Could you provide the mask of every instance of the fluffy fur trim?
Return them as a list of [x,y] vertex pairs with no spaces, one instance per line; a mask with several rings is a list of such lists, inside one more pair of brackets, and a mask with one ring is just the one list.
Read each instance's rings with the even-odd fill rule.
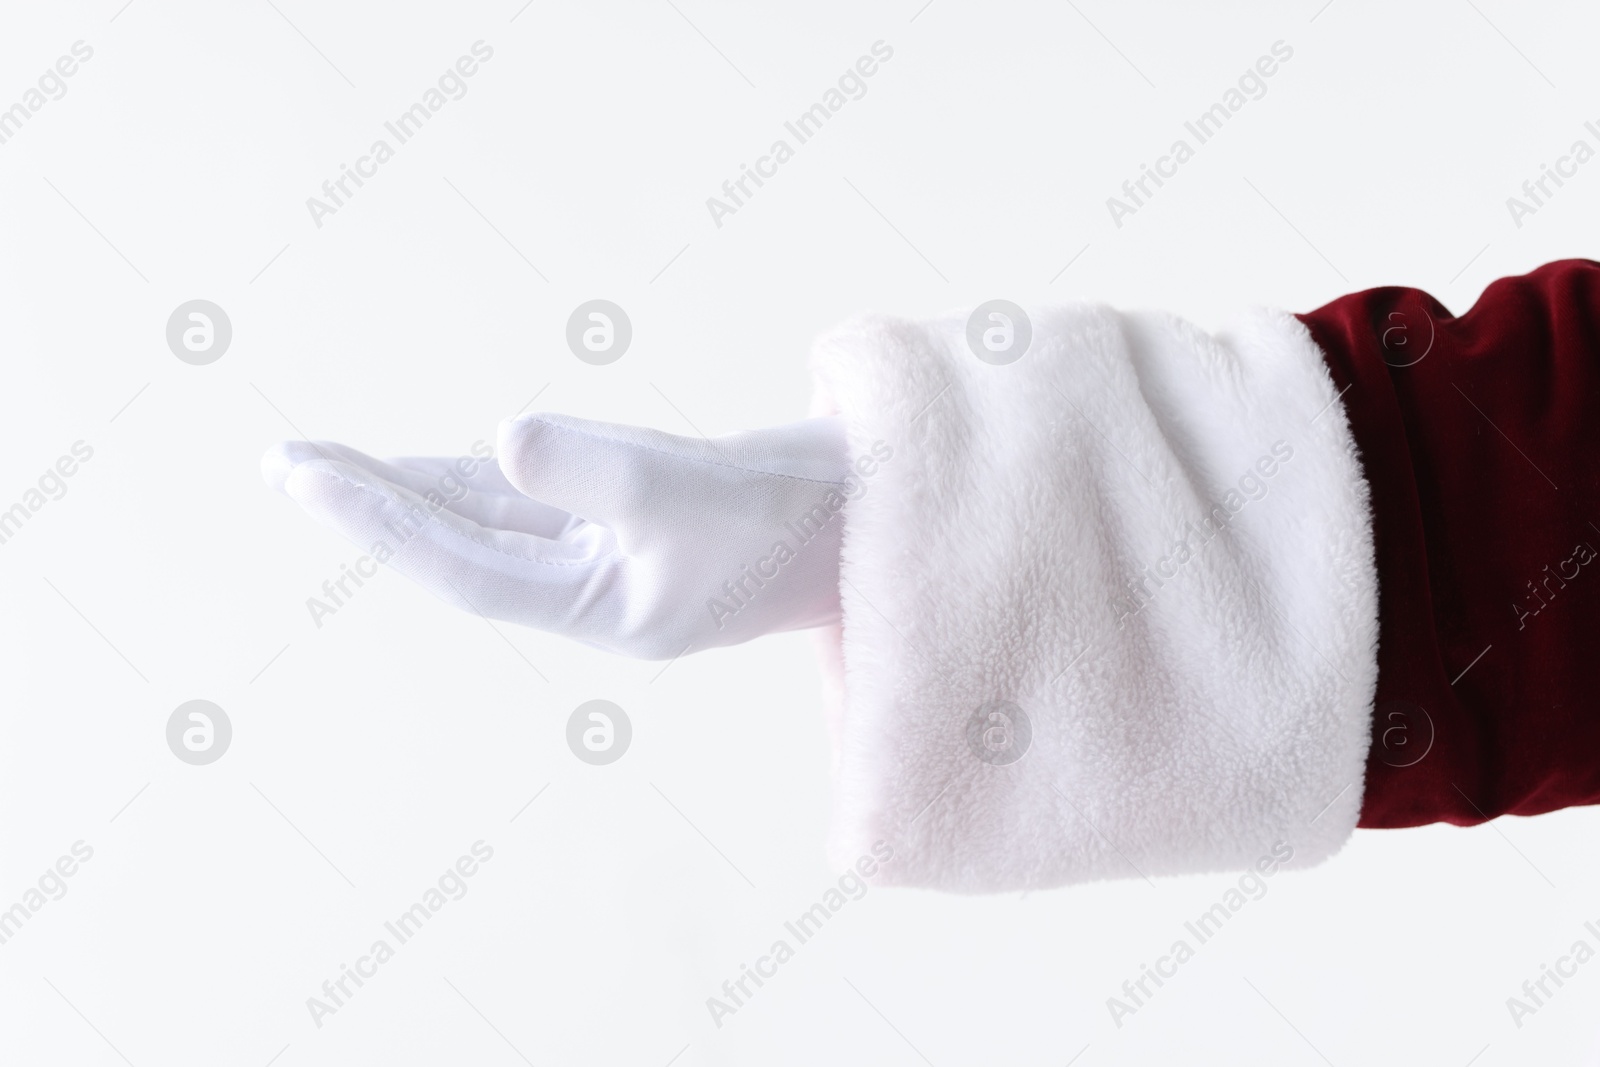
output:
[[924,322],[868,317],[821,339],[813,357],[820,398],[848,418],[854,456],[892,449],[847,508],[842,570],[842,676],[836,675],[834,859],[849,864],[882,839],[896,850],[882,877],[899,884],[971,892],[1040,888],[1089,880],[1249,868],[1288,845],[1294,866],[1319,862],[1343,845],[1359,817],[1376,674],[1377,585],[1367,491],[1343,409],[1310,334],[1290,315],[1261,309],[1214,336],[1170,315],[1075,306],[1031,311],[1032,343],[1020,361],[998,366],[975,358],[962,316]]

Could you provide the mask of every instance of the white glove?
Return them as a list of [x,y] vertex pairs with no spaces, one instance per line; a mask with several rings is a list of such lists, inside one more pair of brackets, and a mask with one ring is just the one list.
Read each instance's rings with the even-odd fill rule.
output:
[[691,651],[742,642],[766,633],[824,625],[839,620],[839,565],[844,502],[866,488],[849,464],[844,424],[833,417],[705,440],[551,414],[537,414],[501,423],[496,460],[400,459],[383,462],[333,442],[285,442],[264,454],[262,476],[320,521],[447,602],[478,614],[565,635],[592,646],[639,658],[670,659]]

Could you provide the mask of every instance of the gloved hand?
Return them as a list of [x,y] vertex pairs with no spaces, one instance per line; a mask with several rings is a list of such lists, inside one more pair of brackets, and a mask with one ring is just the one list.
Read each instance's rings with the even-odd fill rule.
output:
[[830,417],[706,440],[552,414],[534,414],[500,424],[497,461],[488,459],[464,478],[457,460],[438,458],[379,461],[335,442],[284,442],[262,457],[263,477],[320,521],[449,603],[483,615],[569,636],[586,644],[638,658],[665,659],[778,631],[825,625],[839,619],[839,563],[844,501],[865,489],[850,467],[843,421]]

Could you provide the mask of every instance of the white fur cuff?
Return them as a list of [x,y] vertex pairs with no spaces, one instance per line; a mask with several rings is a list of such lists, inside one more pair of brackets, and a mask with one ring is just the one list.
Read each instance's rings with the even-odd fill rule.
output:
[[1297,867],[1321,861],[1342,846],[1358,819],[1376,676],[1377,591],[1367,491],[1343,409],[1308,331],[1288,314],[1259,310],[1213,336],[1169,315],[1075,306],[1031,311],[1031,342],[1021,360],[1001,366],[975,357],[964,316],[919,323],[881,318],[858,321],[819,341],[814,358],[820,398],[849,419],[853,454],[892,449],[863,494],[847,506],[842,569],[842,676],[837,682],[835,856],[852,859],[883,839],[895,847],[894,883],[969,892],[1035,888],[1106,878],[1246,868],[1287,841]]

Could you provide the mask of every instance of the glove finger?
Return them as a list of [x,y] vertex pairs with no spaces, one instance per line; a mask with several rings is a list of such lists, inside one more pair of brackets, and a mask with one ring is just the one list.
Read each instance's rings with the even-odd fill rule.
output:
[[461,460],[441,457],[390,457],[385,462],[392,466],[420,473],[436,479],[444,479],[453,477],[467,485],[472,491],[497,495],[523,496],[500,471],[497,460],[491,458],[473,461],[477,466],[466,475],[460,473]]
[[341,461],[318,458],[298,463],[283,480],[282,490],[316,519],[345,536],[377,562],[389,565],[449,604],[485,616],[586,639],[602,633],[620,617],[624,601],[612,536],[592,526],[568,541],[552,541],[517,531],[490,529],[446,508],[434,508],[420,495]]
[[388,459],[389,464],[404,471],[420,473],[442,486],[459,482],[466,485],[473,511],[454,508],[485,525],[516,530],[551,539],[560,539],[571,535],[587,521],[569,512],[524,495],[505,477],[496,459],[482,460],[472,474],[464,478],[459,475],[459,460],[436,457],[403,457]]
[[264,478],[281,491],[283,478],[299,463],[319,458],[349,464],[372,479],[403,487],[430,504],[446,509],[483,527],[527,533],[541,538],[558,539],[571,534],[581,523],[573,515],[522,495],[502,476],[493,460],[474,460],[477,466],[470,476],[461,476],[461,460],[444,458],[414,458],[383,461],[336,442],[289,441],[270,449],[262,462]]
[[680,509],[686,496],[694,496],[693,471],[685,468],[684,457],[696,453],[699,442],[650,429],[585,420],[556,414],[536,414],[502,422],[499,431],[498,449],[502,473],[523,494],[614,529],[626,542],[629,533]]
[[740,502],[742,511],[755,514],[782,492],[773,480],[815,482],[824,487],[835,484],[845,461],[826,450],[794,447],[797,436],[828,438],[828,426],[809,426],[732,434],[712,440],[679,436],[652,429],[580,419],[543,412],[502,422],[499,432],[500,470],[521,493],[615,529],[626,550],[648,539],[661,542],[700,537],[709,518],[706,507]]

